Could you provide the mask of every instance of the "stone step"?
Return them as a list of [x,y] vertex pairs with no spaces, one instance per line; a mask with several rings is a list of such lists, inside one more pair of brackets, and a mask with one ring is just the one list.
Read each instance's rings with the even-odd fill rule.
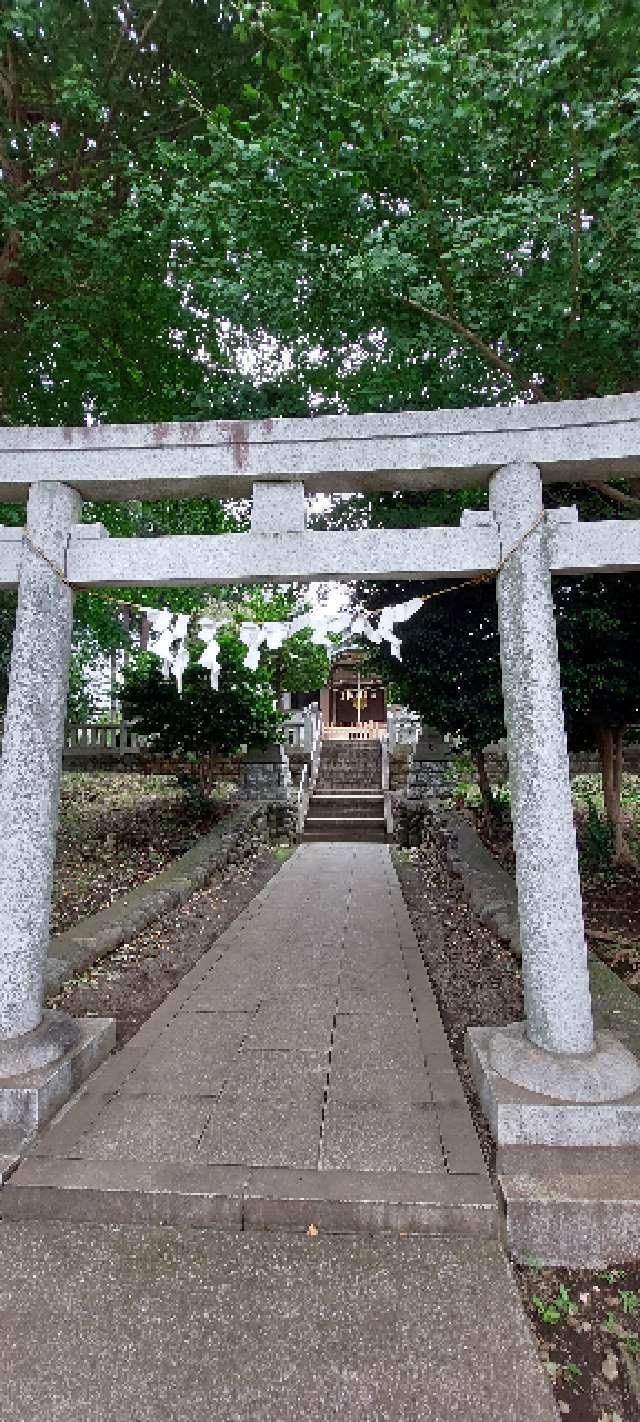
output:
[[311,818],[354,818],[358,819],[369,818],[384,818],[384,800],[382,796],[374,795],[369,796],[349,794],[342,795],[336,794],[314,794],[310,800],[308,813]]
[[319,775],[315,787],[315,793],[349,793],[380,794],[382,789],[380,776],[366,780],[361,777],[333,776]]
[[373,818],[369,817],[358,819],[354,818],[348,819],[342,817],[331,819],[326,817],[314,818],[307,816],[302,837],[306,840],[323,840],[333,842],[357,841],[384,842],[386,838],[386,823],[384,818]]
[[381,742],[355,740],[341,741],[322,740],[322,754],[329,758],[335,759],[346,756],[363,759],[373,759],[381,757]]
[[380,791],[382,774],[382,750],[379,743],[374,744],[358,742],[324,742],[322,746],[316,792],[335,792]]
[[506,1241],[517,1257],[534,1256],[544,1264],[569,1264],[579,1268],[602,1268],[621,1263],[637,1256],[640,1233],[640,1147],[631,1146],[588,1147],[510,1146],[498,1150],[497,1174],[506,1212]]
[[356,794],[361,791],[364,793],[381,793],[381,788],[379,783],[364,786],[359,783],[346,783],[343,781],[322,781],[317,787],[317,792],[323,794]]
[[498,1238],[499,1218],[496,1198],[488,1179],[481,1175],[429,1172],[305,1169],[138,1161],[127,1159],[61,1159],[31,1156],[2,1189],[2,1217],[7,1220],[56,1220],[105,1224],[150,1224],[251,1231],[270,1229],[304,1231],[312,1220],[326,1234],[394,1232],[487,1240]]

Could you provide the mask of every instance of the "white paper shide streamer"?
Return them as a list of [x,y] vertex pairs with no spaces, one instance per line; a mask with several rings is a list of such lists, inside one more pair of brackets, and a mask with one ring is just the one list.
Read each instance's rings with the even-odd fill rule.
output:
[[[238,635],[246,650],[244,665],[248,670],[257,671],[263,646],[270,651],[278,650],[289,637],[304,629],[310,629],[312,643],[331,649],[333,637],[342,635],[361,636],[375,644],[387,641],[392,654],[400,660],[402,643],[392,628],[412,617],[422,605],[422,598],[414,598],[407,602],[384,608],[380,614],[376,625],[366,616],[353,616],[348,612],[332,615],[315,612],[299,614],[288,621],[259,623],[245,620],[237,627]],[[176,614],[163,610],[146,609],[153,635],[150,650],[162,659],[163,676],[174,676],[181,694],[184,674],[189,664],[189,655],[186,642],[190,618],[188,614]],[[197,634],[205,647],[197,663],[209,671],[212,689],[218,690],[220,670],[219,632],[228,622],[204,616],[198,619]]]
[[184,673],[189,663],[189,656],[186,646],[186,639],[190,619],[188,614],[173,614],[169,612],[149,609],[147,613],[153,636],[150,647],[151,651],[161,658],[164,677],[174,675],[181,694]]

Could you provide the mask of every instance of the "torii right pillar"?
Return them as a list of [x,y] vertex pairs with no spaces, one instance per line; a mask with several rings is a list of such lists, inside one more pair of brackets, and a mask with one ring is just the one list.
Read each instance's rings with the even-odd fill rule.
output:
[[[498,527],[502,555],[497,587],[502,675],[517,882],[526,1022],[503,1028],[471,1028],[468,1034],[467,1053],[493,1133],[499,1144],[598,1145],[640,1143],[640,1063],[611,1031],[594,1032],[558,657],[548,547],[548,528],[543,512],[541,478],[536,465],[514,463],[497,471],[490,480],[490,508]],[[629,1110],[618,1109],[626,1098]]]

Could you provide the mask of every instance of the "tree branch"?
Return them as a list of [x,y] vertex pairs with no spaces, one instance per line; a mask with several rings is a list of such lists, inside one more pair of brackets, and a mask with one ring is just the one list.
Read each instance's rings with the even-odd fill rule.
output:
[[478,335],[455,316],[436,311],[413,298],[395,292],[389,294],[392,299],[416,311],[423,316],[456,331],[467,343],[471,345],[481,353],[485,361],[521,387],[521,383],[513,366],[506,361],[489,345]]
[[572,149],[571,166],[573,194],[573,209],[571,221],[571,285],[569,328],[570,333],[579,322],[581,311],[581,253],[582,207],[581,174],[575,125],[571,128],[571,145]]
[[622,491],[607,483],[599,483],[591,480],[588,486],[600,494],[623,507],[627,507],[640,508],[640,497],[629,495]]

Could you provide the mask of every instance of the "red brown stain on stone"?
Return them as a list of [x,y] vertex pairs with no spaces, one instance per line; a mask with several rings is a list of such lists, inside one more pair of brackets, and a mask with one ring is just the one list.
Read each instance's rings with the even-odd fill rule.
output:
[[179,424],[180,437],[183,443],[188,444],[194,444],[200,442],[198,437],[202,422],[192,421],[186,421]]
[[227,438],[232,452],[234,469],[239,472],[243,471],[247,464],[249,456],[249,445],[247,429],[247,421],[220,421],[220,428]]
[[153,444],[158,445],[164,443],[168,437],[171,426],[166,422],[159,422],[151,425],[151,437]]

